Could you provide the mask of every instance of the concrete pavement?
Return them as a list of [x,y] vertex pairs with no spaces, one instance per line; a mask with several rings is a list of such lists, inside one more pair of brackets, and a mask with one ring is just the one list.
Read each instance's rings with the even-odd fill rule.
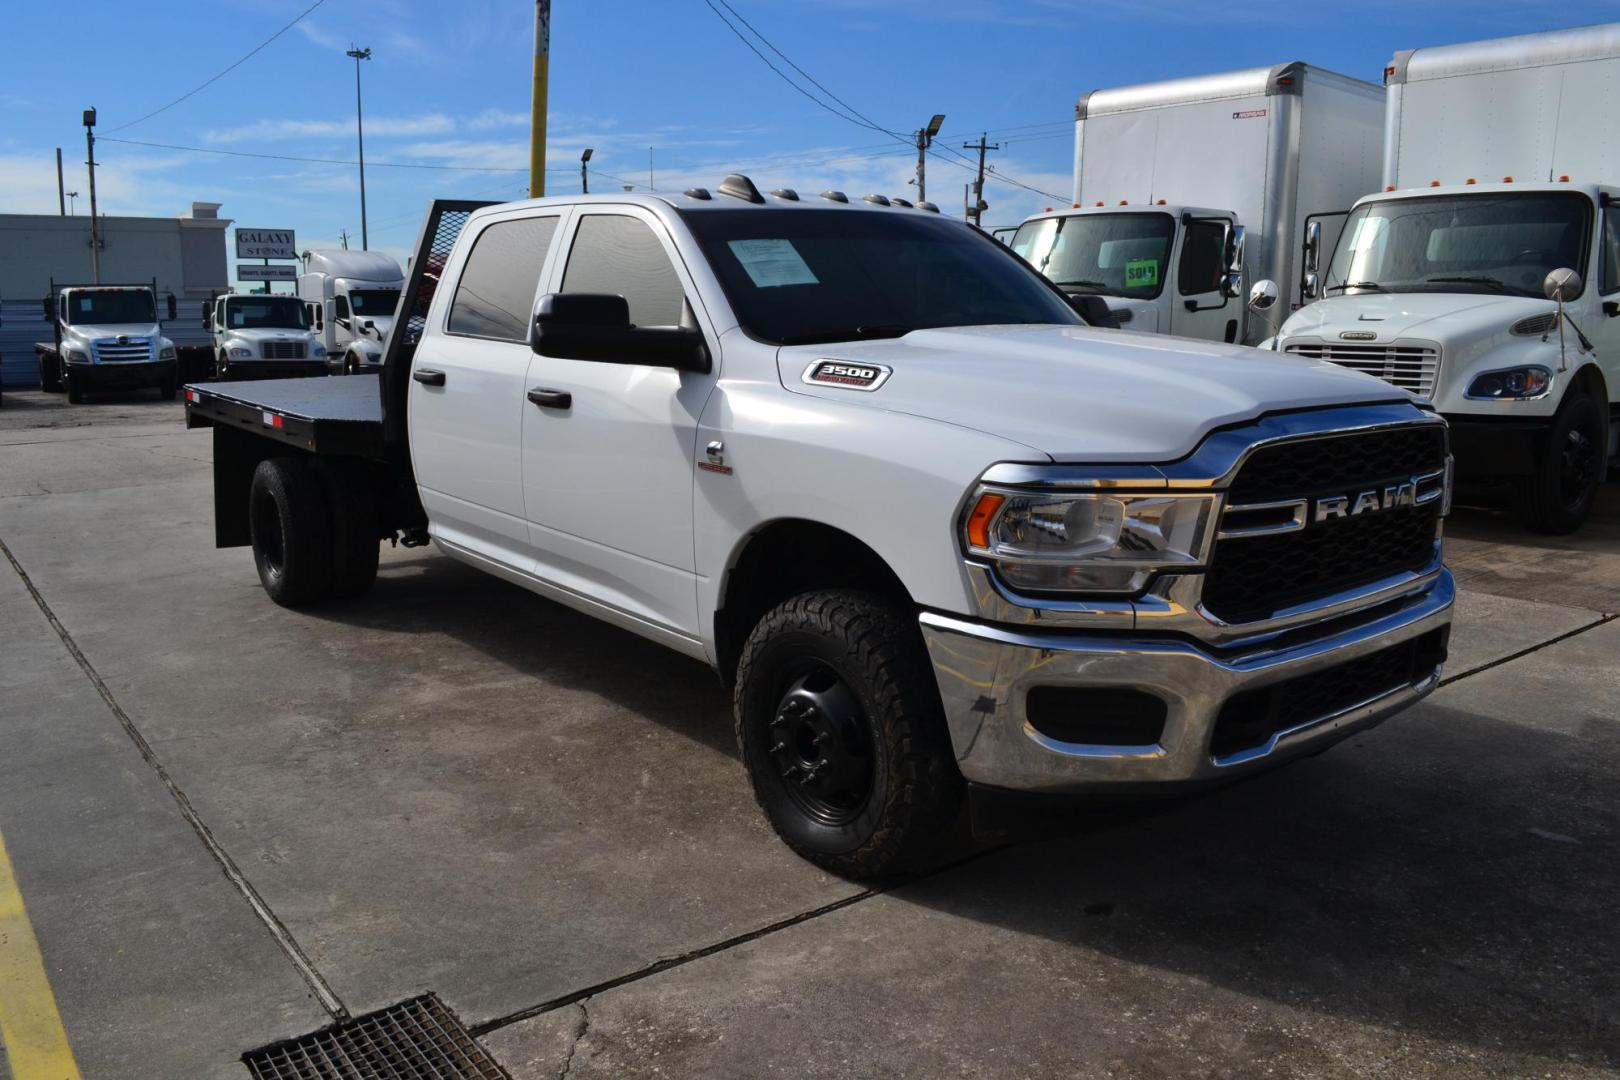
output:
[[1620,1075],[1620,936],[1615,935],[1620,701],[1613,662],[1620,606],[1620,498],[1606,490],[1603,520],[1571,542],[1532,541],[1489,514],[1462,510],[1448,526],[1466,571],[1448,684],[1420,708],[1315,760],[1151,815],[1069,824],[1069,836],[992,851],[888,893],[868,893],[791,857],[760,820],[733,750],[726,698],[706,668],[424,551],[386,551],[378,589],[355,603],[301,616],[265,599],[245,551],[213,550],[207,433],[182,431],[179,406],[140,401],[67,407],[60,397],[18,391],[0,407],[0,537],[61,627],[65,642],[8,562],[0,567],[0,822],[85,1076],[240,1076],[243,1050],[434,989],[517,1076],[1258,1075]]

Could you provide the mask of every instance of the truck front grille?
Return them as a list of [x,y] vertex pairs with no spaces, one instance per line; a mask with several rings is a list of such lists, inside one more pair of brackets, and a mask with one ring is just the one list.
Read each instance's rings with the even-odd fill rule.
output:
[[306,344],[301,342],[264,341],[262,345],[262,355],[264,359],[304,359],[306,352]]
[[1425,399],[1432,397],[1438,373],[1440,360],[1438,351],[1433,347],[1396,345],[1359,345],[1344,343],[1302,342],[1287,345],[1285,351],[1290,354],[1328,361],[1337,365],[1370,374],[1401,388],[1408,390]]
[[92,343],[96,362],[113,362],[148,361],[153,359],[151,338],[128,338],[122,341],[115,339],[102,339]]
[[1430,423],[1358,433],[1317,437],[1274,444],[1257,450],[1243,463],[1228,492],[1228,508],[1301,499],[1306,508],[1305,527],[1261,535],[1227,537],[1216,541],[1201,600],[1206,611],[1227,623],[1239,624],[1268,618],[1280,611],[1373,583],[1405,571],[1423,571],[1433,563],[1442,499],[1316,521],[1316,500],[1343,497],[1353,504],[1362,492],[1384,493],[1385,489],[1444,469],[1446,452],[1444,428]]

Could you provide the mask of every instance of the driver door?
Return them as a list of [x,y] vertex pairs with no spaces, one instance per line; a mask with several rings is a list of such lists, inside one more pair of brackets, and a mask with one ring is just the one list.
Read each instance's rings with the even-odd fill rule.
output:
[[1223,290],[1227,242],[1233,223],[1230,218],[1205,217],[1188,219],[1180,229],[1180,247],[1176,259],[1176,274],[1170,308],[1169,332],[1174,335],[1205,340],[1232,342],[1241,340],[1243,308],[1240,303],[1226,296]]

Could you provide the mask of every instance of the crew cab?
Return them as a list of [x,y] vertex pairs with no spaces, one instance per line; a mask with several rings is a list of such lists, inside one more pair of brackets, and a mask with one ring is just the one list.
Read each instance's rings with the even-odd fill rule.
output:
[[203,323],[211,331],[215,356],[215,376],[220,379],[275,378],[322,375],[328,373],[326,348],[312,330],[306,304],[294,295],[228,294],[217,297],[204,308]]
[[987,234],[921,209],[760,190],[734,175],[711,194],[575,196],[496,205],[441,201],[430,207],[379,376],[187,386],[187,426],[212,428],[217,545],[251,545],[262,584],[275,602],[296,608],[358,596],[375,579],[380,539],[424,545],[710,664],[731,688],[742,758],[764,814],[793,849],[835,872],[872,877],[909,865],[939,841],[970,787],[1054,793],[1170,792],[1225,781],[1319,750],[1410,705],[1439,684],[1455,590],[1440,549],[1450,483],[1446,423],[1404,391],[1362,374],[1240,346],[1123,334],[1088,326],[1059,290]]

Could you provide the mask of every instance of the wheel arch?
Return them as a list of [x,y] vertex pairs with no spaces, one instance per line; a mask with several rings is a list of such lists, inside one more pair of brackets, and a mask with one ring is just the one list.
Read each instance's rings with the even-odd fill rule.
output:
[[713,624],[716,664],[727,686],[733,683],[743,643],[760,618],[782,601],[810,590],[829,588],[856,588],[882,595],[910,607],[914,602],[910,592],[890,564],[871,546],[845,530],[808,518],[779,518],[763,523],[739,540],[726,567],[719,590]]

